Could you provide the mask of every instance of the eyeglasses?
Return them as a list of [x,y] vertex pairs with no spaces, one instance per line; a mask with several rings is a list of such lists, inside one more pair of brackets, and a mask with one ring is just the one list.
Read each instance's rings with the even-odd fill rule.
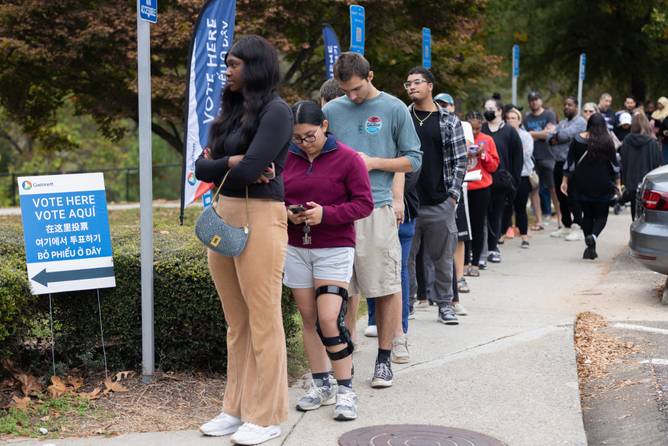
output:
[[423,83],[430,83],[426,80],[422,79],[418,79],[411,81],[407,81],[403,83],[403,85],[405,89],[408,89],[412,86],[410,85],[414,85],[418,86]]
[[292,141],[296,144],[311,143],[315,142],[317,138],[317,134],[321,127],[318,127],[314,133],[310,135],[307,135],[303,137],[293,136]]

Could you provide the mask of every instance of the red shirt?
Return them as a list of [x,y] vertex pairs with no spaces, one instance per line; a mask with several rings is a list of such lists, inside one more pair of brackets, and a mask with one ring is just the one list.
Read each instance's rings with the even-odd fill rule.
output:
[[481,170],[482,176],[481,180],[468,182],[468,190],[476,190],[492,186],[492,174],[497,170],[499,163],[499,156],[493,138],[481,132],[474,138],[474,143],[484,150],[478,157],[469,159],[467,171],[477,170]]

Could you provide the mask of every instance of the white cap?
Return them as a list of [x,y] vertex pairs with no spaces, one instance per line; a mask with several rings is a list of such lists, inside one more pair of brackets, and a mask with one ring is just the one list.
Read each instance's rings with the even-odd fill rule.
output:
[[619,119],[619,125],[631,125],[632,121],[632,118],[629,112],[624,112],[620,114]]

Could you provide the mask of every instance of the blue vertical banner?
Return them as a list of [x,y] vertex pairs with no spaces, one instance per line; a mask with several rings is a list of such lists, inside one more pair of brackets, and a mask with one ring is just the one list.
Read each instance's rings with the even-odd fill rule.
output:
[[187,106],[185,123],[184,154],[181,206],[181,216],[184,208],[209,191],[212,185],[196,180],[194,171],[195,162],[207,145],[209,127],[220,112],[221,94],[226,82],[226,68],[225,58],[233,42],[235,22],[236,0],[208,0],[202,9],[196,23],[190,49],[187,90]]
[[583,81],[585,80],[586,64],[586,55],[587,54],[584,53],[580,54],[579,65],[579,80]]
[[431,41],[431,32],[430,28],[422,27],[422,64],[424,68],[429,69],[431,68],[432,64],[431,52],[432,48]]
[[365,11],[364,7],[357,5],[350,5],[350,29],[351,33],[350,44],[350,51],[364,55],[365,33]]
[[519,77],[520,69],[520,48],[518,44],[514,44],[512,50],[512,73],[513,77]]
[[330,79],[334,77],[333,72],[335,63],[341,52],[339,42],[335,32],[329,24],[325,24],[323,28],[324,50],[324,60],[327,79]]

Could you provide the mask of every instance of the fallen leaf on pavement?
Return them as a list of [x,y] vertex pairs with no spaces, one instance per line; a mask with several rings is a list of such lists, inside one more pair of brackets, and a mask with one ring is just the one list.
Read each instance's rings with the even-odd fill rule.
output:
[[105,387],[104,393],[105,395],[111,392],[114,392],[118,393],[123,392],[127,392],[128,390],[127,388],[118,382],[114,382],[110,379],[112,378],[107,378],[104,382]]
[[24,373],[20,373],[14,377],[21,383],[21,390],[25,396],[35,395],[41,392],[42,386],[39,381],[35,376]]
[[52,398],[57,398],[68,392],[72,390],[72,388],[67,386],[60,377],[56,376],[52,376],[51,379],[52,385],[48,386],[47,390],[49,394]]
[[16,395],[12,397],[13,402],[11,406],[16,408],[19,410],[23,411],[27,410],[28,406],[30,405],[31,401],[30,397],[26,396],[22,397],[24,398],[20,398]]

